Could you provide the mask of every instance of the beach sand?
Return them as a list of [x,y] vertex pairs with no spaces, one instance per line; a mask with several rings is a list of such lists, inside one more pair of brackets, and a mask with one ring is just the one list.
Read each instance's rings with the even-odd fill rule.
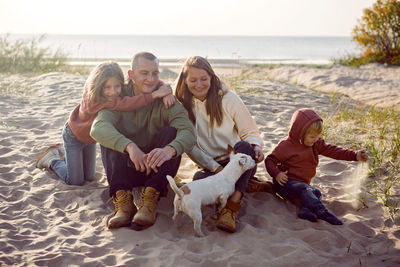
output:
[[[60,73],[50,73],[39,76],[0,75],[0,266],[228,266],[400,266],[400,217],[391,218],[388,211],[376,200],[370,200],[366,209],[358,199],[367,170],[367,164],[339,161],[321,157],[320,164],[312,184],[321,190],[325,205],[345,223],[341,226],[333,226],[324,221],[314,223],[296,218],[295,206],[267,193],[247,193],[238,218],[240,224],[236,233],[229,234],[216,229],[212,207],[204,207],[202,228],[207,237],[195,238],[192,221],[185,215],[179,216],[180,226],[175,226],[172,220],[174,195],[171,190],[166,198],[161,199],[157,208],[158,216],[155,225],[142,231],[123,228],[111,231],[106,228],[106,221],[113,213],[114,207],[108,196],[108,188],[98,148],[96,181],[88,182],[81,186],[68,186],[58,179],[54,173],[34,168],[35,160],[49,144],[61,143],[61,132],[70,112],[80,101],[85,75]],[[337,66],[321,69],[296,66],[282,66],[270,69],[248,68],[240,78],[230,77],[235,82],[230,82],[240,95],[255,119],[265,141],[264,154],[268,154],[282,137],[287,134],[292,113],[299,108],[311,107],[326,115],[334,110],[330,91],[353,97],[340,96],[342,102],[351,105],[356,101],[378,106],[400,105],[400,69],[371,65],[359,69]],[[189,182],[197,167],[184,155],[177,179],[183,182]],[[271,180],[262,162],[258,167],[257,177],[264,180]],[[224,80],[229,78],[234,69],[217,70]]]

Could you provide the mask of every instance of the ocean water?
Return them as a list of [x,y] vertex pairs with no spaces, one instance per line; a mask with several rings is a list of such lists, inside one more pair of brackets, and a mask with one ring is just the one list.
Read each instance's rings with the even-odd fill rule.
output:
[[[115,59],[121,62],[128,62],[135,53],[141,51],[148,51],[154,53],[157,57],[166,62],[170,59],[177,59],[181,61],[190,56],[197,55],[217,60],[223,64],[224,60],[248,63],[275,63],[308,64],[328,64],[332,59],[349,54],[360,53],[350,37],[305,37],[263,36],[171,36],[115,35],[55,35],[49,34],[42,43],[43,46],[49,47],[54,50],[58,48],[67,53],[74,63],[83,63],[90,64],[103,59]],[[31,35],[16,35],[15,38],[31,38]]]

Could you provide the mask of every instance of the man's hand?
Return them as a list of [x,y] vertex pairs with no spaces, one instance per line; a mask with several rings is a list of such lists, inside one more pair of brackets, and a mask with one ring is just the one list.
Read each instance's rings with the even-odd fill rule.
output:
[[253,148],[255,152],[255,158],[257,163],[259,163],[264,160],[264,155],[260,146],[258,145],[254,145]]
[[146,171],[146,175],[150,175],[151,170],[148,164],[147,164],[145,155],[143,152],[135,143],[131,142],[132,143],[129,143],[125,149],[125,150],[129,155],[130,159],[133,163],[134,165],[136,170],[142,172]]
[[287,172],[286,170],[285,172],[281,172],[275,177],[277,178],[275,178],[278,183],[282,186],[284,186],[284,184],[288,181]]
[[155,172],[157,173],[158,171],[157,167],[159,167],[165,162],[169,160],[176,155],[176,150],[171,146],[168,145],[163,148],[156,148],[151,151],[147,154],[145,156],[146,160],[146,164]]

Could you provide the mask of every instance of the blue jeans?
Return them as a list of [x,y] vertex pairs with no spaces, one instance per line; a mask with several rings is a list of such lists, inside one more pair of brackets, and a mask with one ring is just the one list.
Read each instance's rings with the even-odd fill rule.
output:
[[53,160],[51,163],[51,167],[56,173],[66,184],[71,185],[83,185],[85,180],[93,180],[95,176],[96,158],[96,144],[86,144],[79,141],[74,135],[71,131],[67,122],[63,129],[62,135],[64,144],[65,152],[65,160]]
[[[239,191],[244,195],[246,191],[246,187],[248,183],[249,179],[255,175],[257,168],[257,164],[255,167],[244,172],[237,181],[235,185],[235,190]],[[239,142],[235,144],[234,148],[237,152],[245,154],[251,156],[255,161],[255,152],[253,148],[248,142],[244,141],[239,141]],[[193,179],[194,180],[202,179],[215,174],[215,173],[207,170],[203,170],[195,173]],[[224,168],[229,162],[229,157],[228,159],[223,161],[224,162],[219,162]]]
[[277,193],[282,196],[282,197],[292,201],[297,198],[301,200],[302,206],[308,209],[317,214],[322,212],[326,210],[325,206],[323,204],[320,200],[321,196],[321,191],[305,183],[295,180],[289,179],[284,186],[279,185],[274,179],[274,187]]

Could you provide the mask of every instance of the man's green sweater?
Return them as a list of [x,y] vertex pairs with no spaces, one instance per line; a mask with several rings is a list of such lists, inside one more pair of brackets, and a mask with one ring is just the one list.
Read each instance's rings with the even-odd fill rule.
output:
[[178,156],[185,152],[190,150],[195,144],[195,134],[193,126],[188,117],[187,112],[180,103],[176,102],[171,108],[165,109],[162,99],[156,99],[146,106],[136,110],[127,112],[117,111],[113,111],[106,109],[100,111],[93,123],[90,134],[96,141],[105,147],[124,153],[126,147],[130,142],[134,142],[140,149],[146,153],[153,149],[157,137],[162,129],[167,126],[171,126],[177,128],[177,133],[176,137],[169,145],[173,147],[176,151]]

